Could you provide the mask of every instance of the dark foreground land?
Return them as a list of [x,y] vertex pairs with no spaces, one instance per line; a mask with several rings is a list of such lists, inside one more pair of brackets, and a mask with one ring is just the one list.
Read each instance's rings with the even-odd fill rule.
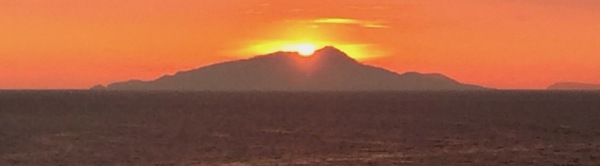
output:
[[600,163],[600,93],[570,92],[467,92],[341,93],[188,93],[162,92],[99,92],[72,91],[0,91],[0,165],[595,165]]

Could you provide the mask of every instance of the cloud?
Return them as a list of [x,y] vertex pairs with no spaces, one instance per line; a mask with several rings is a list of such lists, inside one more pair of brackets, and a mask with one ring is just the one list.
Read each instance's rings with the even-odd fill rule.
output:
[[389,28],[389,26],[381,22],[375,21],[363,20],[347,18],[319,18],[321,19],[316,19],[312,21],[313,23],[318,24],[337,24],[352,25],[356,25],[368,28]]

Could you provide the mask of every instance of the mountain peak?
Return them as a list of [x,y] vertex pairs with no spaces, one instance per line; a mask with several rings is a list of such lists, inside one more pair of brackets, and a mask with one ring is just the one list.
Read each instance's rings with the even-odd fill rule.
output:
[[332,52],[343,53],[342,51],[337,48],[333,46],[326,46],[320,49],[315,51],[316,52]]
[[357,63],[357,61],[349,56],[347,54],[340,50],[332,46],[327,46],[315,51],[315,52],[311,57],[318,59],[319,61],[330,62],[348,62]]
[[345,64],[350,63],[350,64],[354,63],[355,64],[359,62],[352,58],[342,51],[332,46],[327,46],[315,51],[311,56],[305,56],[301,55],[297,52],[289,52],[281,51],[268,54],[264,55],[257,56],[249,59],[254,60],[260,59],[265,60],[286,60],[286,61],[291,59],[295,61],[307,61],[319,64]]

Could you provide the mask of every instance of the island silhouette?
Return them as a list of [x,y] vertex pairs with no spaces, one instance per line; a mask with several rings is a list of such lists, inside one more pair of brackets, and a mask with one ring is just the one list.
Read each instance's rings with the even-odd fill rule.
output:
[[151,81],[134,80],[114,83],[104,86],[99,85],[91,88],[95,90],[122,90],[145,91],[159,90],[172,91],[430,91],[483,90],[488,89],[481,86],[461,83],[444,75],[435,73],[429,74],[424,74],[416,72],[409,72],[400,74],[381,68],[360,63],[335,47],[328,46],[318,50],[311,56],[302,56],[295,52],[276,52],[247,59],[225,62],[202,67],[192,70],[179,72],[173,75],[166,75]]

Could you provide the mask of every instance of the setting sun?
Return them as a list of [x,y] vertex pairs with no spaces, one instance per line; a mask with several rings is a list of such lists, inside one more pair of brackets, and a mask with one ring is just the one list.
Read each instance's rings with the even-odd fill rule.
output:
[[282,48],[283,51],[296,52],[297,52],[301,55],[307,57],[307,56],[311,56],[315,51],[317,48],[314,44],[306,43],[302,44],[287,45]]

